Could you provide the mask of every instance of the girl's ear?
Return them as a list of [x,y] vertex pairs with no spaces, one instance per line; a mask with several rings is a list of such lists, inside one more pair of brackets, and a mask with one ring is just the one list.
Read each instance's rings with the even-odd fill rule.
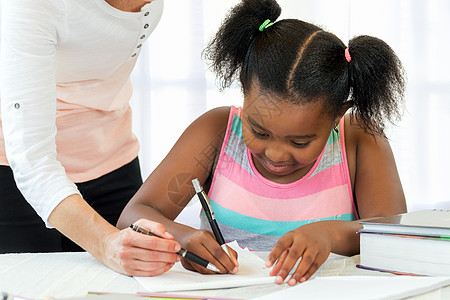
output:
[[339,122],[341,119],[345,114],[353,105],[353,101],[349,100],[351,101],[346,101],[342,106],[339,112],[339,113],[336,117],[334,125],[335,124],[339,124]]

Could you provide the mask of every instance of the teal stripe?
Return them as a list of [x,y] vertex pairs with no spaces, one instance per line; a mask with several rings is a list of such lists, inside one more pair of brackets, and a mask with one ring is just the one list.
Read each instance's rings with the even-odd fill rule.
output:
[[334,129],[332,129],[329,137],[327,142],[327,146],[332,144],[339,140],[340,138],[339,132],[340,128],[340,123],[337,127],[338,131],[337,133]]
[[242,139],[242,129],[241,120],[239,116],[235,114],[234,114],[232,123],[231,130],[232,131],[239,137]]
[[[271,221],[258,219],[246,216],[225,208],[214,202],[213,200],[209,199],[215,215],[218,222],[231,227],[255,233],[264,235],[281,236],[287,232],[306,224],[311,223],[311,220],[301,221]],[[350,221],[355,220],[354,214],[352,213],[341,215],[340,220]],[[335,217],[326,218],[320,219],[320,221],[327,220],[335,220]],[[319,221],[318,219],[313,221]]]

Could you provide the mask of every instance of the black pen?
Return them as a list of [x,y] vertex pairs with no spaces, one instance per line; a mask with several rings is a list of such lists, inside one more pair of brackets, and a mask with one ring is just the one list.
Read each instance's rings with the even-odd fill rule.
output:
[[[176,253],[183,257],[212,271],[216,272],[220,272],[220,270],[215,266],[211,263],[204,259],[191,252],[188,251],[183,248],[180,248],[182,249]],[[146,229],[137,225],[131,224],[130,223],[130,228],[137,232],[152,236],[159,237]]]
[[225,242],[216,220],[213,210],[207,197],[197,178],[192,181],[193,185],[196,192],[199,198],[208,220],[214,235],[217,241],[228,255],[231,258],[228,248]]

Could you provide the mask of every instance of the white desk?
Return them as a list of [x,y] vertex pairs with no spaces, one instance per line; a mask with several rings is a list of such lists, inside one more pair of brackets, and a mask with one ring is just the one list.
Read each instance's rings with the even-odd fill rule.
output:
[[[134,278],[118,274],[101,264],[88,253],[83,252],[77,253],[4,254],[0,256],[0,292],[6,292],[24,297],[35,299],[50,296],[56,298],[80,297],[86,295],[89,291],[102,292],[129,293],[144,292],[143,288]],[[390,274],[363,270],[355,267],[359,260],[359,256],[346,257],[331,255],[325,264],[316,272],[316,276],[352,275],[363,275],[396,276]],[[178,292],[181,294],[249,299],[287,288],[289,288],[285,285],[268,284],[251,287],[246,287],[218,290],[207,290],[184,292]],[[450,286],[422,295],[414,297],[414,299],[450,299]],[[257,254],[265,258],[265,254],[259,253]]]

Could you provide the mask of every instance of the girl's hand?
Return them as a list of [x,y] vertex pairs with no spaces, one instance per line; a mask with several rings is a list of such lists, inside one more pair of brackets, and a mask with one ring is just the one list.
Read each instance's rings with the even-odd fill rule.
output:
[[113,232],[104,243],[105,255],[104,262],[108,267],[120,273],[131,276],[155,276],[163,273],[169,270],[176,262],[180,260],[180,256],[177,253],[181,248],[180,244],[172,239],[174,238],[165,228],[162,224],[143,219],[133,223],[148,230],[159,237],[139,233],[129,228]]
[[332,241],[328,228],[326,223],[320,222],[315,222],[300,227],[285,234],[281,237],[268,256],[266,263],[266,267],[272,267],[276,261],[275,267],[270,272],[270,276],[277,276],[276,283],[280,284],[284,282],[289,273],[293,268],[301,256],[301,261],[287,283],[291,286],[303,282],[309,279],[326,260],[330,254]]
[[[238,273],[238,268],[237,253],[229,247],[228,248],[231,258],[227,254],[221,247],[216,240],[212,232],[205,230],[194,229],[192,227],[185,235],[185,237],[181,243],[185,249],[207,260],[218,268],[222,274],[227,273]],[[186,269],[195,271],[206,274],[214,274],[214,272],[207,269],[186,259],[181,259],[182,264]]]

